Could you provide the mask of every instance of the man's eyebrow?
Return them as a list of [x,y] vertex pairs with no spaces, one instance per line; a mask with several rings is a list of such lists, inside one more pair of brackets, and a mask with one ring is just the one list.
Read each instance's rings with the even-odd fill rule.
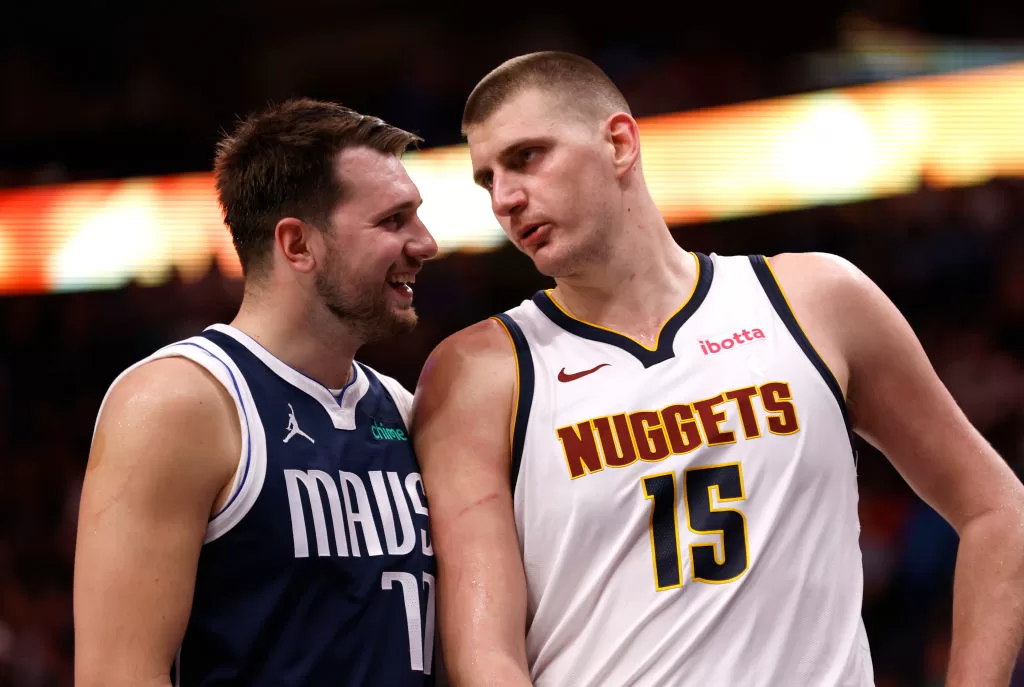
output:
[[484,179],[488,176],[491,172],[490,168],[484,168],[477,169],[474,173],[473,178],[474,183],[479,186],[483,186]]
[[414,200],[406,200],[389,207],[381,212],[377,213],[377,217],[381,218],[385,218],[391,215],[417,209],[422,203],[422,199],[418,198]]
[[[543,137],[535,137],[517,140],[503,148],[497,156],[497,160],[507,160],[517,152],[524,148],[543,143],[547,140]],[[484,180],[491,172],[490,167],[484,167],[475,171],[473,177],[474,183],[482,186]]]

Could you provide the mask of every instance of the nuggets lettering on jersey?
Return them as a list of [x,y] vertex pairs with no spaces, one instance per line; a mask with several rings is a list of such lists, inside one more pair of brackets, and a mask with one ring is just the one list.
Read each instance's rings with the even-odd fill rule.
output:
[[800,330],[763,258],[695,256],[701,274],[690,300],[666,323],[654,348],[570,317],[546,292],[499,316],[511,336],[517,354],[520,392],[513,431],[514,509],[528,586],[527,653],[535,685],[814,685],[871,685],[872,669],[860,612],[862,584],[855,465],[842,391]]
[[216,324],[199,336],[168,346],[150,357],[184,356],[203,366],[227,388],[235,402],[242,433],[242,452],[228,503],[210,520],[198,565],[191,615],[171,677],[177,687],[221,684],[268,685],[432,685],[435,671],[435,564],[429,534],[428,508],[418,467],[406,431],[411,395],[395,381],[355,362],[352,381],[337,398],[327,389],[278,360],[241,331]]
[[[799,427],[790,389],[786,382],[770,382],[761,385],[723,391],[710,398],[689,402],[673,403],[657,411],[644,410],[588,419],[574,425],[558,428],[556,432],[562,444],[569,473],[572,479],[599,471],[605,467],[626,467],[638,461],[659,462],[671,455],[687,454],[703,445],[714,446],[736,443],[738,432],[721,430],[723,423],[732,424],[732,414],[736,413],[741,430],[739,435],[744,441],[762,437],[762,425],[770,433],[783,435],[797,432]],[[754,397],[760,401],[755,409]]]

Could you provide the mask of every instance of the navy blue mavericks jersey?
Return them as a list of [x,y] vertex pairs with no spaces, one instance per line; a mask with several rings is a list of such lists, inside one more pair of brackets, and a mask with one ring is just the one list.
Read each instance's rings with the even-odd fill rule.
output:
[[203,365],[226,386],[235,400],[242,427],[243,449],[229,502],[211,520],[199,561],[191,615],[172,677],[177,687],[250,686],[386,685],[390,687],[433,685],[435,669],[435,562],[428,530],[428,510],[418,466],[406,430],[412,396],[395,381],[355,362],[353,379],[337,398],[326,388],[279,361],[243,332],[224,325],[213,325],[201,335],[159,350],[153,357],[182,355]]

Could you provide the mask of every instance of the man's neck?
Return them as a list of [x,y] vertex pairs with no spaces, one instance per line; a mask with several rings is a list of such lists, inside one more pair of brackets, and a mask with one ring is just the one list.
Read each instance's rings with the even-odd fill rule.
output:
[[650,240],[624,240],[614,247],[607,260],[571,277],[557,279],[553,297],[575,318],[622,333],[647,346],[654,346],[665,322],[680,309],[693,291],[699,272],[698,262],[678,245],[666,230],[663,237],[658,233]]
[[363,341],[329,313],[317,312],[314,306],[278,305],[268,293],[257,296],[247,293],[238,313],[230,324],[251,337],[282,362],[330,389],[342,388],[351,380],[353,358]]

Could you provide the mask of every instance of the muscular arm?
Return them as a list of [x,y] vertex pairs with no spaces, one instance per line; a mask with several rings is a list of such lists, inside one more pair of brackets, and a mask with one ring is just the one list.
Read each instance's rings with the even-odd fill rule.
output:
[[230,481],[237,464],[241,440],[233,402],[221,385],[198,366],[181,358],[152,361],[126,375],[112,390],[100,416],[85,477],[79,516],[74,578],[75,682],[80,687],[153,687],[169,685],[170,670],[186,627],[192,599],[196,567],[209,516],[221,491]]
[[960,541],[954,587],[953,633],[948,685],[1007,685],[1024,636],[1024,488],[1013,472],[970,423],[936,375],[914,333],[890,300],[865,276],[845,261],[820,255],[791,255],[774,258],[773,266],[812,342],[822,341],[830,351],[837,351],[849,373],[848,404],[855,430],[887,456],[919,496],[940,513],[959,533]]
[[417,388],[411,433],[420,463],[430,510],[432,535],[439,568],[439,620],[446,665],[452,685],[530,685],[525,648],[526,585],[515,528],[510,480],[510,430],[516,381],[514,354],[509,338],[498,321],[487,320],[458,333],[441,343],[426,363]]

